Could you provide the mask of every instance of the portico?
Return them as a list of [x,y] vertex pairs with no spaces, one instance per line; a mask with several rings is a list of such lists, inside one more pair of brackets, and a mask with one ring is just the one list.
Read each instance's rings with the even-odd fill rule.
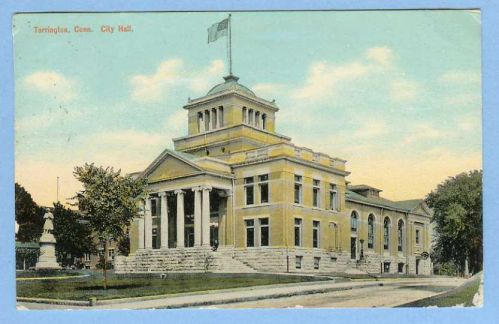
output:
[[[230,196],[230,190],[206,185],[198,185],[187,188],[182,188],[151,193],[142,203],[143,209],[143,216],[139,220],[138,235],[139,249],[166,249],[173,248],[208,247],[219,244],[219,237],[212,237],[215,232],[212,227],[217,227],[225,214],[226,199]],[[157,242],[153,242],[153,223],[160,234]],[[140,226],[141,222],[145,226]]]

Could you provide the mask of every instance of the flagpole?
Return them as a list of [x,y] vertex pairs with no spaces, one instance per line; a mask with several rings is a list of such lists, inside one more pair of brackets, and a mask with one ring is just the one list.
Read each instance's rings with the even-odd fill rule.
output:
[[229,65],[229,75],[232,75],[232,62],[231,45],[231,14],[229,14],[228,19],[228,31],[229,35],[228,40],[228,47]]

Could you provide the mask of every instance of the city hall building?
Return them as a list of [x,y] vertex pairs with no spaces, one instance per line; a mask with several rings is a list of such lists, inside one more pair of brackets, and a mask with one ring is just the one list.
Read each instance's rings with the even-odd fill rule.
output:
[[239,82],[236,76],[228,75],[224,82],[213,87],[205,96],[189,101],[183,108],[188,111],[188,136],[173,139],[175,150],[165,150],[142,172],[132,175],[147,179],[149,196],[143,203],[143,214],[132,222],[130,229],[131,248],[129,256],[117,256],[115,262],[116,272],[209,271],[242,272],[262,271],[273,272],[313,272],[338,273],[356,269],[367,273],[431,274],[431,261],[428,255],[431,243],[430,223],[431,212],[422,200],[390,201],[380,196],[381,190],[367,185],[350,185],[346,178],[349,174],[345,160],[293,144],[290,137],[275,132],[278,108],[275,103],[261,98]]

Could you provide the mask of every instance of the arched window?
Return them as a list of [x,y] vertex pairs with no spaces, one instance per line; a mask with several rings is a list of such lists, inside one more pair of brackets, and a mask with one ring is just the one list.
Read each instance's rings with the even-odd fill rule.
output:
[[353,232],[357,232],[358,230],[358,215],[356,211],[353,211],[351,215],[351,231]]
[[374,248],[375,226],[375,220],[374,215],[370,214],[368,218],[368,248],[372,249]]
[[387,250],[389,249],[390,243],[390,220],[387,216],[384,220],[384,249]]
[[403,220],[399,220],[398,225],[398,251],[402,252],[403,250],[403,238],[404,228],[404,224]]

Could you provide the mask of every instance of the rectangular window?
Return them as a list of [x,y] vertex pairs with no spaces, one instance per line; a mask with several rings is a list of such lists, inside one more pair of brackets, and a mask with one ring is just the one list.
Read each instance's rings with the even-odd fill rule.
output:
[[368,220],[368,247],[369,249],[373,249],[374,247],[374,228],[375,224],[374,223],[374,219],[370,216]]
[[267,218],[261,218],[260,220],[259,218],[260,228],[260,246],[269,246],[269,219]]
[[301,269],[302,267],[302,258],[304,257],[300,256],[296,256],[295,259],[295,265],[296,269]]
[[338,211],[338,197],[337,186],[334,184],[330,184],[330,209],[333,210]]
[[255,240],[254,239],[255,233],[254,224],[254,220],[250,219],[252,220],[245,220],[246,230],[246,246],[249,247],[254,247]]
[[320,207],[320,181],[315,179],[313,181],[313,207]]
[[318,257],[314,257],[314,269],[316,269],[316,270],[320,268],[320,259],[322,258]]
[[418,229],[417,228],[415,234],[416,244],[420,244],[420,230]]
[[401,252],[403,251],[403,235],[401,230],[399,228],[398,235],[398,251]]
[[253,205],[254,203],[254,181],[253,177],[248,177],[244,179],[246,205]]
[[390,242],[389,237],[390,233],[388,225],[385,224],[384,227],[384,250],[388,250],[389,248]]
[[258,177],[259,185],[258,183],[260,195],[260,203],[268,203],[269,201],[269,186],[268,181],[269,179],[268,174],[264,174],[266,175],[259,175]]
[[296,218],[295,217],[294,224],[294,232],[295,246],[301,246],[302,244],[302,219]]
[[111,249],[108,249],[108,259],[110,260],[114,260],[115,254],[115,252],[113,248],[109,248]]
[[294,203],[298,204],[302,204],[302,176],[296,175],[294,177]]
[[404,273],[404,263],[398,263],[398,272],[400,273]]
[[390,273],[390,262],[384,262],[383,265],[383,272],[386,273]]
[[356,215],[352,215],[351,218],[351,232],[357,232],[358,222],[357,216]]
[[313,221],[313,248],[319,248],[320,246],[320,222],[318,221]]

